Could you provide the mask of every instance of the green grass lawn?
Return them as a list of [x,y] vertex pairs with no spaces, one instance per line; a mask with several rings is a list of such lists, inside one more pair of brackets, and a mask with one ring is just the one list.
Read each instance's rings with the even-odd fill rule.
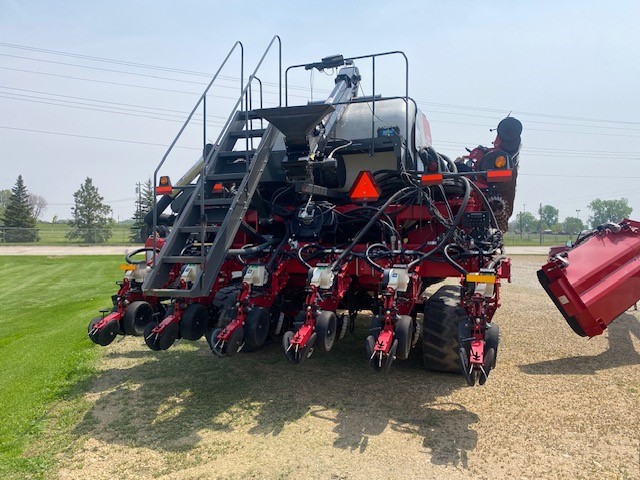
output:
[[504,235],[504,244],[507,246],[552,246],[566,244],[567,241],[575,242],[577,235],[570,235],[548,234],[543,235],[541,242],[539,234],[524,234],[522,235],[509,232]]
[[[83,243],[76,239],[72,240],[67,239],[66,235],[70,228],[67,224],[62,224],[40,223],[38,225],[38,235],[41,239],[36,244],[43,245],[70,245]],[[112,229],[112,235],[105,244],[110,245],[127,245],[132,243],[130,240],[131,231],[129,225],[114,225]]]
[[[115,281],[123,277],[117,267],[121,261],[120,257],[107,256],[49,257],[0,256],[1,285],[4,299],[0,319],[0,442],[0,478],[22,478],[39,477],[53,465],[54,455],[64,446],[65,432],[82,414],[83,399],[80,394],[87,381],[92,375],[95,358],[99,355],[99,348],[91,343],[86,334],[87,323],[102,308],[110,305],[110,297],[116,290]],[[78,407],[52,413],[52,409],[60,399],[66,399],[65,404]],[[33,449],[34,442],[45,444]],[[49,432],[42,441],[45,430]]]

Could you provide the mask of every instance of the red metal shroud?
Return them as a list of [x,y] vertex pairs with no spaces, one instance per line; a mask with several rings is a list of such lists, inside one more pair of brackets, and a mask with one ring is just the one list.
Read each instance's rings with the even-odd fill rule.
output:
[[610,323],[640,299],[640,222],[625,220],[619,224],[621,229],[604,227],[582,242],[564,252],[558,253],[552,249],[550,260],[538,272],[538,278],[541,284],[574,331],[579,335],[592,337],[601,334]]

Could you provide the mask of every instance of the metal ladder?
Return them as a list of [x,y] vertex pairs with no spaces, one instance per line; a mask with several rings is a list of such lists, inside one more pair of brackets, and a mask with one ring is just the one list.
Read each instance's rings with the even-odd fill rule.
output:
[[[188,199],[175,220],[173,227],[142,286],[143,292],[147,295],[174,298],[195,298],[209,295],[236,235],[242,227],[252,231],[243,219],[262,176],[279,133],[277,129],[270,125],[266,128],[253,128],[253,121],[261,118],[249,109],[250,105],[251,85],[259,68],[276,40],[278,41],[281,73],[281,44],[279,36],[274,36],[244,88],[214,147],[206,146],[206,116],[204,121],[203,147],[204,159],[199,177]],[[170,275],[176,264],[200,266],[199,275],[190,288],[186,289],[169,283]],[[232,194],[220,194],[213,191],[214,184],[232,182],[237,186]],[[191,119],[193,114],[205,97],[214,77],[169,149],[170,151]],[[199,255],[184,255],[185,249],[196,237]],[[157,175],[167,156],[167,152],[154,173],[154,183],[157,184]],[[234,146],[244,139],[245,150],[233,150]],[[253,140],[261,138],[257,147],[253,149]],[[154,215],[154,232],[157,215]],[[206,102],[203,110],[206,115]]]

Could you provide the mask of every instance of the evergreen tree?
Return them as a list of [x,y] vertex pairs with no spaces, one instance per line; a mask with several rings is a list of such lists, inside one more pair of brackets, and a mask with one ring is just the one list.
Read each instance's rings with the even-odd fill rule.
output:
[[149,178],[142,186],[141,191],[136,191],[137,195],[135,206],[136,207],[133,218],[134,223],[131,227],[130,240],[133,243],[144,242],[148,236],[147,232],[148,228],[144,222],[144,217],[153,208],[154,194],[154,190],[151,178]]
[[36,219],[33,214],[33,209],[29,202],[29,194],[24,184],[23,177],[19,175],[6,204],[3,221],[5,227],[5,233],[4,238],[6,242],[34,242],[38,240],[36,225]]
[[113,220],[109,216],[112,210],[110,206],[106,205],[103,198],[99,193],[97,187],[93,185],[92,179],[87,177],[79,190],[74,193],[75,205],[71,210],[73,218],[69,223],[71,229],[66,236],[69,239],[79,239],[86,243],[105,243],[112,235]]

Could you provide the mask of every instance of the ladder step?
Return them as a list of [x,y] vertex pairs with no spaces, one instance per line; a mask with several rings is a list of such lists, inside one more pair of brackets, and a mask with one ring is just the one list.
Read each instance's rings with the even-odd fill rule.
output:
[[[202,227],[200,226],[189,226],[187,227],[179,227],[179,231],[181,232],[188,233],[201,233],[202,231]],[[205,228],[205,233],[214,233],[218,232],[220,227],[218,226],[211,225],[207,225]]]
[[206,259],[206,257],[196,256],[165,256],[162,260],[163,262],[173,264],[198,264],[203,263]]
[[246,172],[238,172],[234,173],[220,173],[207,175],[205,179],[217,182],[222,182],[234,180],[242,180],[246,174]]
[[[233,198],[225,197],[227,198],[213,198],[205,199],[202,203],[203,205],[208,207],[223,206],[230,206],[233,200]],[[200,205],[201,203],[197,201],[196,204]]]
[[237,119],[240,120],[246,120],[244,119],[252,120],[263,118],[261,117],[252,111],[241,111],[237,112]]
[[229,137],[235,139],[247,138],[247,137],[251,138],[262,137],[266,131],[266,129],[253,129],[246,131],[248,130],[233,131],[229,133]]
[[253,156],[256,150],[251,150],[247,151],[227,151],[218,153],[218,158],[227,160],[230,159],[247,159],[247,153],[250,160]]

